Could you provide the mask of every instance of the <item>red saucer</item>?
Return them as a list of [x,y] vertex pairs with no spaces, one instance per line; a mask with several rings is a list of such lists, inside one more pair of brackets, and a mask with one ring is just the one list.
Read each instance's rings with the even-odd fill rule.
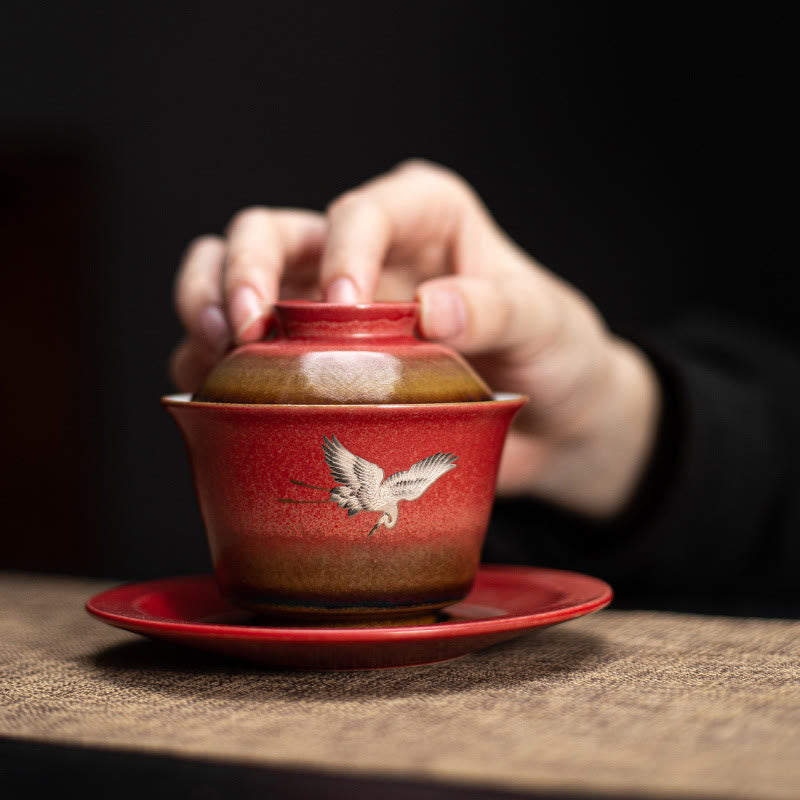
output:
[[258,625],[258,617],[231,607],[220,595],[213,576],[185,576],[121,586],[96,595],[87,601],[86,610],[106,623],[147,636],[280,668],[328,670],[408,666],[448,660],[520,635],[529,630],[562,622],[600,609],[611,603],[612,589],[602,580],[574,572],[515,566],[481,566],[470,595],[462,602],[448,608],[442,621],[430,625],[370,628],[268,627]]

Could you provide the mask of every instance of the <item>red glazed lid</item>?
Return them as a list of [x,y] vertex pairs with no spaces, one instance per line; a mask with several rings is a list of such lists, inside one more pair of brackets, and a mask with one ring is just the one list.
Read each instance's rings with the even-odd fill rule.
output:
[[450,348],[417,337],[418,306],[414,303],[375,303],[354,306],[302,301],[285,301],[275,304],[275,323],[272,337],[261,342],[244,345],[234,350],[214,368],[192,399],[205,402],[258,404],[396,404],[483,401],[493,398],[490,389],[462,357]]

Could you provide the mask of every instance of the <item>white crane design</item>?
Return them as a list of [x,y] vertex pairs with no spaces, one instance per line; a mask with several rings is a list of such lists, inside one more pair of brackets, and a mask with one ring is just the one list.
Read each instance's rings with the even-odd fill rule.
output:
[[352,516],[362,511],[375,511],[383,513],[369,533],[370,537],[382,525],[389,529],[394,527],[398,519],[398,504],[400,500],[416,500],[439,478],[448,471],[455,468],[456,455],[440,452],[416,462],[407,470],[394,473],[384,480],[384,471],[378,466],[350,452],[332,435],[330,440],[323,436],[324,457],[333,479],[341,485],[330,490],[330,499]]

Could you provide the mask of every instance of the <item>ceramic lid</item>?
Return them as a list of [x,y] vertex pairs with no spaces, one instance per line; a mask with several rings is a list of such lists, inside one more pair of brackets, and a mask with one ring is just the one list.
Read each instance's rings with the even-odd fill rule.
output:
[[192,399],[205,402],[260,404],[375,404],[461,402],[491,400],[492,392],[464,358],[450,348],[420,338],[417,331],[418,307],[416,303],[376,303],[351,306],[301,301],[284,301],[276,304],[271,334],[265,341],[244,345],[233,350],[213,369]]

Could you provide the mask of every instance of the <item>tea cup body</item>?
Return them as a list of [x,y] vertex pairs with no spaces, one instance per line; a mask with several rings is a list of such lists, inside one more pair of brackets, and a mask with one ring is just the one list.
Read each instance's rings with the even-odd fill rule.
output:
[[235,605],[290,624],[357,625],[401,623],[423,619],[466,596],[476,574],[494,495],[498,464],[509,425],[526,398],[508,395],[487,401],[398,405],[268,405],[196,402],[185,396],[166,397],[162,401],[183,434],[220,592]]

